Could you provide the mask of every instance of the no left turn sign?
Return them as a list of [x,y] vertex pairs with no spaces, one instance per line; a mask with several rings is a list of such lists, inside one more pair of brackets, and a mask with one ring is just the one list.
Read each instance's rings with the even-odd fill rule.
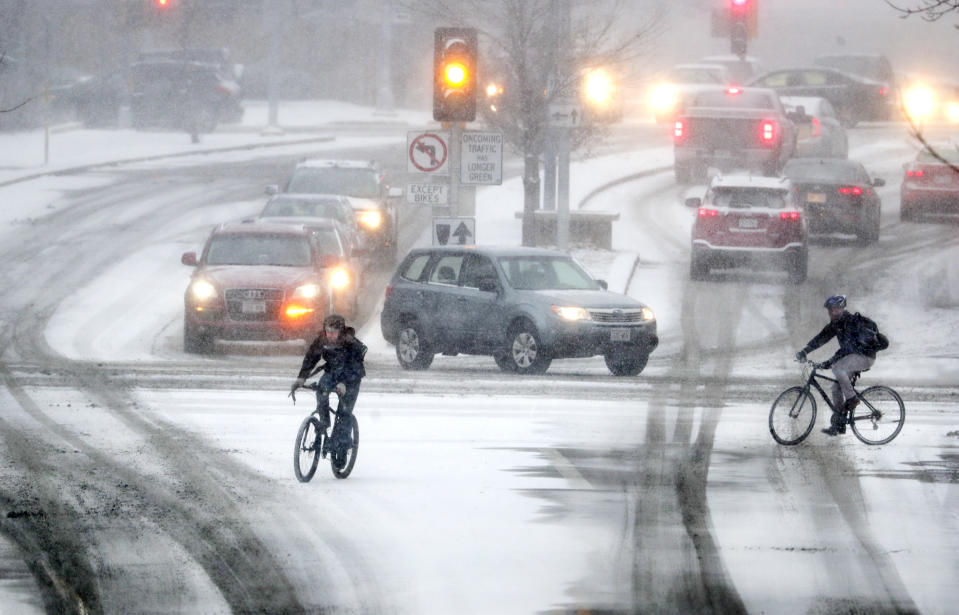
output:
[[449,173],[448,164],[448,148],[449,134],[429,132],[424,133],[416,132],[408,132],[408,172],[428,173],[436,175],[445,175]]

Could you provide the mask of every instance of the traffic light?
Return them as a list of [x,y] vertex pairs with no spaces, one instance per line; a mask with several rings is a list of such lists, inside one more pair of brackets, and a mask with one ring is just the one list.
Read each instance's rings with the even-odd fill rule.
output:
[[467,122],[476,120],[476,86],[477,40],[476,30],[472,28],[437,28],[435,32],[434,47],[434,83],[433,114],[434,120],[446,122]]
[[744,30],[747,39],[755,38],[758,33],[758,0],[714,0],[711,28],[711,35],[715,37],[732,37],[741,38]]

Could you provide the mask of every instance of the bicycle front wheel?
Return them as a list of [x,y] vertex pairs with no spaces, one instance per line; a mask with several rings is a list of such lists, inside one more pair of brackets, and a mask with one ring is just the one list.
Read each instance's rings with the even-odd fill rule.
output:
[[319,420],[311,415],[303,420],[297,432],[294,449],[294,472],[297,479],[301,482],[309,482],[314,474],[318,465],[322,442],[322,433]]
[[815,424],[816,414],[816,403],[810,392],[802,387],[796,386],[783,391],[774,402],[771,408],[769,418],[769,427],[772,437],[779,443],[785,445],[794,445],[799,443],[807,437]]
[[905,416],[905,410],[903,401],[897,392],[887,386],[873,386],[859,393],[860,403],[853,412],[851,423],[852,430],[856,437],[865,444],[876,445],[888,443],[896,437],[903,427]]
[[[351,440],[350,447],[343,451],[336,450],[331,456],[331,468],[334,476],[339,479],[344,479],[349,476],[355,464],[358,451],[359,441],[358,421],[353,414],[346,415],[351,423]],[[342,417],[337,420],[344,420]]]

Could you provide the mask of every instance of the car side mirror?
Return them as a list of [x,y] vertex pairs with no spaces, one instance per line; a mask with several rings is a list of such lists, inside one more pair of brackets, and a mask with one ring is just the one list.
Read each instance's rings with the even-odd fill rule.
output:
[[336,255],[332,254],[324,254],[319,256],[318,261],[320,268],[329,268],[337,266],[340,262],[340,259]]
[[388,193],[389,197],[394,198],[402,197],[404,194],[404,190],[399,187],[390,187]]
[[279,193],[279,186],[276,184],[271,184],[266,186],[265,190],[265,194],[270,195],[275,195]]
[[181,257],[181,263],[185,265],[192,266],[197,266],[197,256],[195,252],[184,252]]
[[885,185],[885,180],[881,178],[874,178],[872,182],[872,185],[876,187],[881,187]]
[[691,197],[685,199],[684,204],[687,208],[699,208],[702,203],[702,199],[698,197]]
[[499,292],[500,288],[499,282],[493,278],[484,278],[479,280],[478,285],[478,289],[483,292]]
[[608,283],[607,281],[602,279],[597,279],[599,280],[596,280],[599,286],[604,290],[608,290]]

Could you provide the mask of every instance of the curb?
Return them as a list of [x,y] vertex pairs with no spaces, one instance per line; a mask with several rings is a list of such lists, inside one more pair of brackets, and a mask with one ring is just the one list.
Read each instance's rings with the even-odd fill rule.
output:
[[19,183],[47,176],[67,175],[105,167],[153,161],[172,158],[256,149],[262,148],[328,142],[336,140],[336,136],[324,136],[293,140],[249,144],[162,154],[94,163],[85,165],[48,170],[3,181],[0,181],[0,188]]

